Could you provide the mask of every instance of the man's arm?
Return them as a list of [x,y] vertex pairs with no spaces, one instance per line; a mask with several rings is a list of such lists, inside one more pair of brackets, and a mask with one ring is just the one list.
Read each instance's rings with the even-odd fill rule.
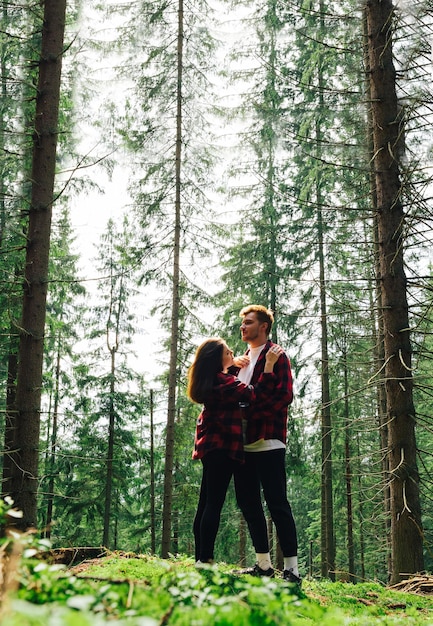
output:
[[293,381],[290,362],[286,354],[283,353],[274,367],[274,372],[277,378],[277,380],[273,402],[274,407],[278,409],[286,407],[293,401]]

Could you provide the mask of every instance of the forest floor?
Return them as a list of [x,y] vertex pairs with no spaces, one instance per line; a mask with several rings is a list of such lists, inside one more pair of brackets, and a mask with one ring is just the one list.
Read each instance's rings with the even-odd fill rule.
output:
[[[232,565],[222,563],[202,570],[197,570],[192,559],[182,556],[165,560],[152,556],[83,548],[49,551],[30,562],[24,560],[16,570],[17,585],[5,594],[0,612],[0,623],[4,626],[97,626],[108,623],[132,626],[277,626],[281,625],[302,626],[317,624],[324,626],[354,625],[361,626],[382,625],[433,626],[433,576],[415,576],[392,587],[373,582],[355,584],[304,579],[301,590],[279,578],[265,579],[234,575]],[[11,580],[10,573],[3,580]]]

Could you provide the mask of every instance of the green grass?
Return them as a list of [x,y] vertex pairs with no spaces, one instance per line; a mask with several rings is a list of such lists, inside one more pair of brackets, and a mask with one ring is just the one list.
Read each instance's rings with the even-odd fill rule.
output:
[[275,626],[279,625],[302,626],[317,624],[322,626],[371,625],[398,625],[413,626],[433,624],[433,597],[399,592],[375,583],[353,584],[305,580],[301,591],[280,578],[272,579],[258,579],[247,576],[239,577],[232,573],[233,566],[222,564],[197,571],[191,559],[183,558],[164,560],[149,556],[130,556],[111,554],[84,568],[74,568],[70,571],[39,562],[24,562],[20,571],[20,589],[6,599],[0,621],[3,626],[96,626],[100,624],[117,624],[133,626],[160,626],[164,625],[187,626]]

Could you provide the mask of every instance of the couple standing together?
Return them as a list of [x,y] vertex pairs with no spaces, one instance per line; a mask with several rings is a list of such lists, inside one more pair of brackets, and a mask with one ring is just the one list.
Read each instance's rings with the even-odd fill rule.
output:
[[287,430],[287,407],[293,400],[292,379],[289,359],[280,347],[268,339],[273,324],[273,312],[260,305],[250,305],[241,310],[242,323],[240,327],[242,338],[249,346],[246,354],[237,358],[221,338],[208,339],[198,347],[188,374],[188,395],[191,400],[204,405],[197,422],[194,445],[193,459],[200,459],[203,467],[202,479],[198,506],[194,522],[195,554],[197,565],[213,562],[215,541],[219,526],[221,512],[230,481],[233,475],[237,502],[245,518],[256,554],[256,565],[240,571],[245,574],[273,577],[274,573],[270,555],[267,525],[261,498],[262,491],[277,532],[284,559],[283,579],[301,585],[298,567],[296,528],[290,505],[287,499],[285,460],[285,449]]

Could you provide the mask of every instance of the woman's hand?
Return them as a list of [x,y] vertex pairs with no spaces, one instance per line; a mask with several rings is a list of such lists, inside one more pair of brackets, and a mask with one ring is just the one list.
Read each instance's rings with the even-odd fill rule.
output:
[[266,360],[265,365],[264,372],[268,373],[273,371],[273,366],[278,360],[281,355],[284,351],[279,345],[273,344],[266,354]]
[[245,367],[249,364],[250,360],[250,357],[246,355],[242,355],[240,356],[234,357],[233,361],[235,366],[239,368],[241,368]]

